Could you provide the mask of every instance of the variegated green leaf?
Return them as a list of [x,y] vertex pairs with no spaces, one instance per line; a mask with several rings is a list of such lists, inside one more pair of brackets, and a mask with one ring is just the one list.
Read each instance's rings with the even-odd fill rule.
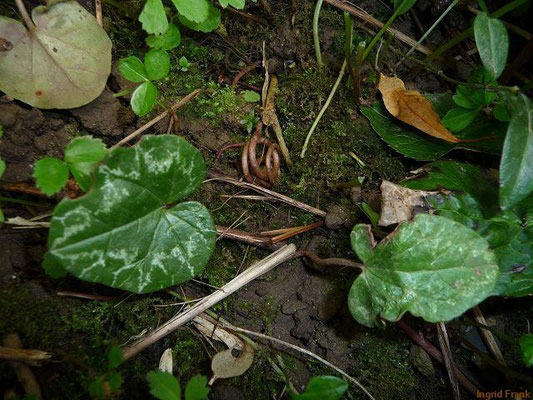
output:
[[169,206],[195,191],[205,177],[205,166],[200,152],[182,138],[169,135],[157,136],[147,136],[134,148],[116,148],[96,171],[91,192],[76,200],[64,199],[56,208],[52,219],[48,243],[47,264],[56,264],[81,279],[139,293],[147,293],[189,280],[202,271],[214,250],[216,234],[211,216],[204,206],[196,202],[186,202]]
[[418,214],[412,222],[405,223],[375,247],[367,226],[363,224],[355,226],[351,236],[352,246],[365,264],[365,268],[353,284],[349,294],[348,304],[352,315],[359,323],[371,327],[377,325],[380,317],[390,321],[397,321],[407,311],[430,322],[448,321],[460,315],[470,308],[478,304],[491,294],[498,277],[498,268],[495,256],[488,248],[488,242],[477,233],[454,221],[442,217]]

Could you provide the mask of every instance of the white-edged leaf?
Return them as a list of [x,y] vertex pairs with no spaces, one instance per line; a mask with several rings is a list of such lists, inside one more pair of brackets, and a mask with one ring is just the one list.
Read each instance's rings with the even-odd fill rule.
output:
[[138,86],[132,95],[130,102],[133,111],[139,116],[143,116],[149,113],[152,109],[156,101],[158,92],[157,88],[152,82],[148,81]]

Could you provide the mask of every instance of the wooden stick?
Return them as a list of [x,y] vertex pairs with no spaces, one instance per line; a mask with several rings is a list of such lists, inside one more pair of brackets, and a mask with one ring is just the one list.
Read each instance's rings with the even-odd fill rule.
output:
[[[331,5],[351,14],[362,20],[371,24],[381,29],[384,25],[383,23],[364,11],[363,11],[348,4],[341,0],[323,0]],[[429,56],[432,52],[432,50],[421,44],[417,44],[417,41],[404,34],[396,29],[390,27],[386,30],[393,35],[399,40],[413,47],[420,52]]]
[[103,28],[103,16],[101,0],[95,0],[95,9],[96,19],[99,25]]
[[110,148],[112,150],[128,142],[134,138],[138,136],[152,126],[167,116],[168,114],[177,110],[193,99],[201,93],[202,89],[197,89],[192,92],[170,107],[170,109],[165,111],[126,137]]
[[0,346],[0,359],[25,362],[35,365],[42,361],[48,360],[52,357],[51,353],[39,350],[16,348],[12,346]]
[[[23,362],[19,361],[9,361],[10,366],[14,369],[17,378],[22,385],[27,395],[34,396],[36,399],[41,400],[42,398],[41,390],[38,382],[30,367]],[[16,350],[23,351],[21,340],[17,334],[8,334],[3,339],[3,343],[6,347],[4,348],[11,348],[11,350]]]
[[[495,339],[493,334],[488,330],[480,328],[481,333],[489,349],[498,362],[504,366],[508,366],[499,347]],[[475,321],[479,323],[484,325],[488,325],[478,305],[473,308],[473,312]]]
[[295,200],[289,197],[284,195],[265,188],[248,182],[243,182],[233,178],[225,176],[217,172],[209,170],[207,174],[209,180],[219,181],[232,184],[236,186],[246,188],[265,195],[276,198],[277,200],[285,203],[294,207],[299,208],[306,211],[319,216],[323,218],[326,216],[326,212],[324,211],[306,204]]
[[256,236],[243,231],[222,226],[216,225],[217,234],[224,238],[232,239],[252,245],[269,249],[276,250],[282,247],[273,243],[271,238]]
[[454,400],[460,400],[461,398],[459,389],[459,385],[455,376],[454,371],[455,366],[452,355],[447,332],[446,327],[444,323],[437,323],[436,326],[437,326],[438,338],[444,362],[448,375],[450,383],[452,390]]
[[174,317],[153,331],[129,346],[123,347],[123,356],[124,360],[130,359],[143,350],[190,321],[211,307],[224,299],[258,277],[268,272],[278,265],[292,258],[296,252],[296,247],[293,243],[282,247],[267,257],[257,262],[236,277],[221,288],[197,303],[186,311]]

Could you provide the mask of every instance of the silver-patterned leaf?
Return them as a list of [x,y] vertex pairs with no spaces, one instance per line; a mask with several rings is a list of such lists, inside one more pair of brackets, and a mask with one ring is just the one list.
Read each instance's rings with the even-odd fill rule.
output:
[[136,147],[115,149],[104,163],[96,170],[93,187],[85,196],[75,200],[65,199],[56,208],[52,219],[48,243],[48,263],[55,263],[79,278],[138,293],[147,293],[189,280],[202,271],[214,250],[216,234],[211,216],[204,206],[196,202],[187,202],[169,206],[195,191],[205,177],[205,166],[200,152],[184,139],[170,135],[146,136]]

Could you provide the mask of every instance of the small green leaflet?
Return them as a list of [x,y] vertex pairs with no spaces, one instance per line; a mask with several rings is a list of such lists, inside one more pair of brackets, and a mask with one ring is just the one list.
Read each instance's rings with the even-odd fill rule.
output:
[[143,116],[149,113],[152,109],[156,101],[158,92],[157,87],[151,82],[147,81],[138,86],[132,95],[130,103],[133,111],[139,116]]
[[505,68],[509,46],[509,40],[507,31],[505,25],[497,19],[489,17],[486,12],[480,12],[474,20],[474,35],[476,43],[482,63],[489,72],[493,79],[497,79],[502,73]]
[[90,136],[83,136],[74,139],[71,141],[65,150],[65,155],[64,160],[68,165],[71,172],[81,189],[86,192],[89,188],[91,183],[91,174],[96,164],[103,160],[107,153],[107,149],[101,140],[93,138]]
[[508,110],[506,105],[503,103],[501,103],[496,105],[493,109],[493,116],[499,121],[505,122],[509,122],[511,118],[511,117]]
[[334,376],[319,376],[311,378],[304,393],[296,395],[291,395],[291,399],[296,400],[337,400],[341,398],[348,389],[348,384],[343,380]]
[[160,400],[181,400],[181,388],[179,383],[175,377],[168,372],[158,371],[150,371],[147,375],[150,387],[150,393],[155,397]]
[[181,43],[181,34],[178,27],[174,24],[170,23],[168,29],[163,34],[159,35],[152,35],[148,36],[145,40],[147,44],[151,47],[156,49],[167,50],[171,50],[176,47]]
[[474,109],[458,108],[451,108],[441,120],[442,124],[447,128],[453,132],[457,132],[461,131],[471,124],[477,116],[480,110],[479,108]]
[[241,93],[241,94],[246,102],[252,103],[259,102],[260,100],[260,96],[257,92],[250,90],[246,90],[242,92]]
[[515,102],[510,123],[509,123],[503,149],[503,152],[500,164],[500,204],[503,209],[507,209],[511,207],[528,196],[533,190],[533,103],[524,94],[520,94]]
[[138,19],[142,24],[142,28],[148,33],[158,35],[164,34],[167,30],[169,26],[167,18],[163,4],[161,0],[147,0],[143,9]]
[[6,166],[5,161],[1,159],[0,160],[0,176],[1,178],[5,170]]
[[92,189],[84,196],[74,200],[64,199],[56,206],[52,219],[48,242],[48,252],[45,256],[45,266],[52,271],[63,269],[83,280],[99,283],[137,293],[148,293],[186,281],[199,274],[204,268],[214,250],[216,234],[212,218],[204,206],[196,202],[185,202],[169,207],[193,192],[199,187],[205,176],[205,166],[201,153],[184,139],[171,135],[152,136],[148,135],[137,145],[130,148],[118,148],[112,151],[103,164],[96,169]]
[[210,16],[210,9],[213,8],[212,4],[206,0],[172,0],[180,15],[184,17],[188,20],[195,23],[201,23],[207,20]]
[[527,367],[533,367],[533,334],[525,334],[520,338],[519,343],[521,351],[524,363]]
[[130,81],[135,83],[144,82],[148,80],[148,76],[143,63],[139,58],[132,56],[125,58],[121,59],[119,63],[119,71],[124,78]]
[[111,370],[115,369],[122,364],[123,360],[123,354],[121,348],[117,346],[113,346],[109,351],[107,355],[108,361],[108,369]]
[[180,70],[184,72],[188,71],[188,70],[192,64],[189,62],[185,56],[182,56],[179,60],[179,64]]
[[208,17],[204,21],[200,22],[196,22],[191,20],[184,15],[180,14],[178,15],[180,23],[192,30],[199,31],[206,33],[213,31],[219,27],[220,23],[220,11],[215,7],[209,3]]
[[243,9],[245,5],[245,0],[220,0],[219,2],[222,7],[225,8],[229,5],[237,9]]
[[348,303],[351,314],[360,323],[368,327],[378,326],[380,318],[391,321],[397,321],[407,311],[430,322],[441,322],[453,319],[491,295],[498,276],[498,268],[494,254],[489,250],[487,241],[474,231],[454,221],[443,217],[418,214],[412,222],[403,223],[390,235],[376,246],[368,225],[360,224],[355,226],[351,235],[352,248],[365,264],[363,271],[354,282],[349,294]]
[[168,53],[163,50],[152,49],[144,56],[144,61],[145,69],[150,80],[159,80],[167,76],[170,70],[170,57]]
[[196,375],[191,378],[187,384],[185,390],[185,400],[206,400],[210,390],[207,384],[207,377],[200,375]]
[[48,196],[51,196],[59,192],[66,183],[69,176],[69,169],[67,164],[61,160],[53,157],[46,157],[37,161],[34,168],[33,176],[36,181],[36,186],[41,189],[42,192]]
[[111,372],[107,374],[107,381],[109,385],[111,392],[116,392],[121,389],[122,383],[122,376],[120,373],[116,372]]

